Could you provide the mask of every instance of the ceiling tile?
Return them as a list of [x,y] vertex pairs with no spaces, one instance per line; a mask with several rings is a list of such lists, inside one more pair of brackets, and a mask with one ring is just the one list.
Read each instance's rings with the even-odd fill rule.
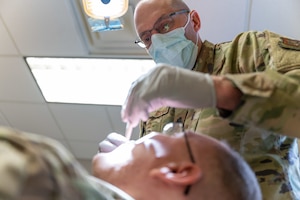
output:
[[[106,106],[107,112],[109,119],[110,120],[113,127],[114,132],[116,132],[123,135],[125,134],[126,125],[121,119],[121,106]],[[133,131],[131,139],[138,139],[139,132],[139,128],[137,125],[137,127],[133,129]]]
[[68,141],[70,145],[72,150],[73,150],[75,157],[79,159],[92,159],[95,154],[97,153],[98,149],[98,143],[101,142],[96,140],[92,142],[76,141],[68,140],[70,141]]
[[107,114],[109,117],[110,122],[112,125],[115,132],[120,133],[124,132],[126,125],[121,119],[121,106],[106,106]]
[[93,141],[99,141],[105,138],[107,134],[113,131],[112,125],[111,125],[109,120],[104,106],[94,105],[69,104],[49,104],[49,107],[56,119],[64,134],[68,140]]
[[3,23],[1,16],[0,19],[0,51],[0,55],[18,55],[18,52],[14,45],[14,44],[6,29],[6,28]]
[[18,57],[0,57],[0,101],[26,102],[32,102],[43,103],[44,101],[42,95],[27,66],[22,58]]
[[10,127],[10,125],[6,119],[5,118],[3,114],[2,113],[1,111],[0,113],[0,126],[5,126]]
[[64,139],[64,137],[60,131],[49,110],[46,104],[41,104],[19,103],[0,103],[0,109],[3,114],[11,126],[11,127],[16,128],[20,130],[33,133],[42,135],[56,139]]
[[76,27],[76,20],[73,15],[68,1],[60,0],[40,1],[42,0],[28,0],[24,1],[14,0],[0,0],[0,11],[4,22],[15,41],[18,48],[23,55],[41,56],[45,55],[50,56],[69,56],[85,54],[86,50],[80,36],[80,31]]

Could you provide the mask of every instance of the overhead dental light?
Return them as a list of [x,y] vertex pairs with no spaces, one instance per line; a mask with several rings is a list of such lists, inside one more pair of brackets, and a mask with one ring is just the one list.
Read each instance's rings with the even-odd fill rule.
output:
[[92,29],[92,31],[99,31],[118,30],[123,29],[123,26],[120,20],[120,17],[124,15],[127,12],[128,8],[128,0],[82,0],[85,13],[87,14],[89,18],[88,20],[90,25]]

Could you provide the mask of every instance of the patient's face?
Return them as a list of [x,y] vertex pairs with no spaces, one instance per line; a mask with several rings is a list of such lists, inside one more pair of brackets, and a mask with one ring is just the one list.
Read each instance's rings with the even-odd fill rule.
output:
[[[95,176],[104,180],[122,189],[130,194],[131,189],[142,191],[142,190],[147,190],[144,192],[151,192],[151,187],[155,192],[155,185],[157,188],[157,183],[150,173],[151,169],[166,165],[167,163],[186,162],[190,162],[190,159],[183,133],[179,133],[173,136],[169,136],[156,133],[152,133],[134,142],[125,143],[117,148],[113,151],[108,153],[100,153],[95,156],[93,162],[93,172]],[[190,141],[191,148],[194,154],[200,155],[204,161],[213,149],[213,146],[217,144],[218,146],[218,142],[202,135],[188,134],[188,140]],[[202,149],[205,148],[205,154],[201,155],[201,150],[199,152],[199,145]],[[200,163],[201,161],[196,155],[196,162]],[[195,142],[201,141],[201,145]]]
[[108,153],[100,153],[95,156],[93,162],[93,167],[94,175],[115,185],[123,189],[130,183],[131,187],[133,183],[137,183],[136,187],[140,187],[143,184],[151,183],[151,178],[149,178],[149,171],[153,168],[171,161],[176,161],[181,160],[190,161],[190,158],[186,148],[186,144],[182,132],[173,136],[168,136],[156,133],[152,133],[134,142],[125,143],[117,148],[113,151]]
[[[205,136],[201,134],[187,133],[187,137],[195,160],[195,165],[200,171],[193,183],[185,185],[179,185],[174,182],[166,182],[162,181],[158,177],[154,175],[158,171],[166,177],[175,177],[174,181],[179,177],[184,177],[192,171],[181,171],[182,167],[191,163],[191,159],[187,149],[187,144],[185,140],[184,133],[179,133],[173,136],[169,136],[156,133],[152,133],[136,141],[124,143],[114,150],[108,153],[98,153],[93,160],[93,174],[97,177],[110,183],[118,187],[136,199],[147,199],[148,196],[152,199],[184,199],[183,192],[187,185],[192,185],[192,191],[189,195],[199,199],[199,195],[207,195],[220,194],[215,190],[228,194],[220,187],[211,187],[218,185],[223,185],[218,182],[219,177],[215,175],[220,173],[220,161],[229,174],[234,174],[235,171],[230,172],[231,166],[230,158],[228,163],[224,162],[226,157],[229,150],[228,146],[210,137]],[[255,175],[251,173],[252,178],[256,181]],[[191,179],[195,176],[187,176]],[[249,170],[244,173],[250,173]],[[178,168],[175,166],[181,166]]]

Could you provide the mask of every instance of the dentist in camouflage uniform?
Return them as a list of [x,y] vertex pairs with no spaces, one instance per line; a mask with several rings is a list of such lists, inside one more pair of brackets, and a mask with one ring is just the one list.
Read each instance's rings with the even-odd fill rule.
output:
[[157,67],[133,83],[122,109],[122,120],[136,127],[140,121],[141,137],[152,131],[161,132],[164,125],[170,122],[183,122],[185,130],[206,134],[220,140],[224,140],[244,157],[255,173],[259,182],[265,200],[290,200],[300,199],[300,171],[297,138],[300,134],[300,41],[292,39],[267,31],[250,31],[239,34],[232,41],[219,44],[213,44],[208,41],[202,41],[198,33],[201,27],[200,17],[196,11],[192,10],[182,0],[141,0],[137,6],[135,12],[135,25],[139,40],[135,42],[142,45],[157,63]]

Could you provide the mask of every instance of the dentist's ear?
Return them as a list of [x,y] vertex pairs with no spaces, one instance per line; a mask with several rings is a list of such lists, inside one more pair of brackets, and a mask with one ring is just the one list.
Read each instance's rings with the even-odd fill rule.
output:
[[193,184],[202,178],[202,172],[199,166],[193,163],[189,162],[184,162],[186,163],[170,163],[162,167],[152,169],[150,173],[151,176],[159,179],[167,183],[172,184],[184,186]]
[[190,16],[191,14],[191,22],[192,20],[194,30],[197,32],[200,30],[201,26],[201,20],[199,14],[196,12],[198,11],[192,10]]

